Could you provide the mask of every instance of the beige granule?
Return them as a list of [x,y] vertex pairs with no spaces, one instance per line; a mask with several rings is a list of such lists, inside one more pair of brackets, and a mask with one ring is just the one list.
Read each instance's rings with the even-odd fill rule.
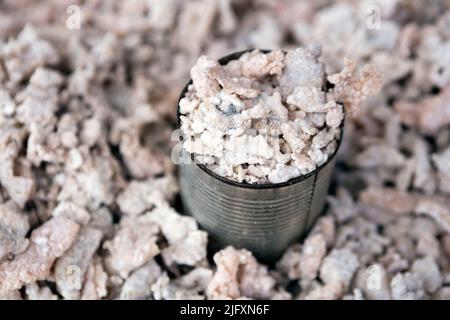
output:
[[104,248],[108,250],[110,254],[106,259],[106,265],[111,272],[117,274],[123,278],[125,278],[134,270],[149,261],[161,251],[156,244],[159,227],[155,223],[146,221],[141,217],[131,218],[125,217],[120,224],[120,228],[113,239],[104,243]]
[[214,255],[214,260],[217,266],[217,270],[214,275],[207,289],[207,296],[211,299],[235,299],[241,297],[267,299],[269,298],[275,284],[275,280],[268,274],[267,268],[259,264],[249,251],[243,249],[238,251],[232,247],[227,247]]
[[8,202],[0,205],[0,262],[9,255],[18,255],[26,249],[28,245],[28,241],[25,237],[29,229],[29,223],[26,215],[22,212],[19,209],[13,202]]
[[417,198],[412,195],[408,193],[400,192],[393,189],[385,188],[381,188],[371,187],[361,192],[360,197],[361,201],[366,204],[371,205],[377,206],[394,213],[395,214],[405,214],[412,213],[415,209],[417,205]]
[[320,277],[324,282],[325,284],[329,285],[332,283],[337,283],[341,284],[343,288],[348,288],[355,272],[359,266],[359,262],[357,257],[351,250],[347,249],[334,249],[325,257],[321,266],[320,271]]
[[99,258],[94,258],[92,262],[87,269],[83,287],[81,297],[82,300],[98,300],[103,298],[107,296],[107,289],[108,275],[105,271],[101,263]]
[[90,221],[91,217],[89,213],[82,207],[78,206],[72,202],[68,202],[62,201],[58,205],[52,212],[52,217],[63,217],[71,219],[81,225],[86,225]]
[[85,227],[80,229],[76,239],[70,249],[68,250],[56,261],[54,269],[54,274],[57,286],[60,293],[65,299],[80,299],[81,291],[86,272],[91,263],[92,258],[100,244],[102,237],[102,233],[98,230],[89,227]]
[[211,269],[203,267],[196,267],[191,271],[177,279],[176,284],[183,288],[199,292],[206,292],[208,286],[213,276],[213,272]]
[[31,283],[37,280],[45,280],[50,274],[50,270],[55,260],[62,255],[72,244],[77,234],[79,227],[76,223],[66,218],[60,217],[54,217],[32,232],[28,248],[21,254],[11,261],[5,261],[0,264],[0,291],[6,291],[14,289],[20,289],[22,285]]
[[18,83],[33,72],[33,70],[40,66],[48,64],[56,64],[60,58],[58,53],[51,44],[46,41],[39,38],[35,29],[28,24],[18,36],[16,40],[11,40],[4,46],[3,46],[1,51],[4,61],[5,69],[9,76],[9,80],[13,83]]
[[122,133],[120,141],[120,149],[129,170],[135,178],[142,178],[154,175],[157,175],[164,172],[166,164],[163,159],[154,155],[149,148],[143,147],[140,142],[141,129],[138,126],[133,128],[127,128],[126,132]]
[[[214,22],[214,18],[217,12],[218,4],[216,1],[202,0],[201,1],[187,2],[183,3],[183,9],[178,19],[178,26],[172,34],[173,39],[172,40],[175,47],[179,47],[195,54],[200,50],[202,44],[206,38],[210,31]],[[160,16],[158,20],[164,20]]]
[[450,87],[446,87],[437,95],[427,97],[415,103],[414,102],[400,101],[394,105],[399,115],[402,122],[410,126],[415,127],[427,133],[433,133],[449,124],[450,124]]
[[305,112],[320,112],[326,111],[331,106],[328,104],[326,104],[326,99],[325,92],[322,91],[320,87],[306,86],[297,86],[294,90],[287,98],[287,104],[297,106],[301,110]]
[[336,300],[342,297],[344,290],[343,285],[339,282],[332,282],[322,286],[318,286],[310,292],[305,296],[304,297],[305,300]]
[[417,259],[412,265],[411,269],[414,273],[419,275],[422,280],[424,285],[425,291],[432,294],[436,292],[442,285],[443,280],[440,272],[439,267],[435,261],[430,257],[424,257],[426,258]]
[[286,97],[292,93],[297,87],[310,86],[318,88],[322,88],[324,81],[324,73],[325,71],[323,63],[318,62],[318,57],[320,56],[320,52],[311,51],[304,48],[298,48],[288,52],[285,58],[284,64],[285,64],[282,75],[280,77],[280,86],[283,97]]
[[209,69],[209,76],[216,80],[222,89],[224,91],[229,94],[235,94],[244,98],[255,98],[259,95],[259,90],[252,88],[252,83],[249,79],[242,77],[234,77],[233,75],[229,75],[222,67],[217,66]]
[[8,290],[10,291],[2,292],[0,290],[0,299],[3,300],[22,300],[22,298],[21,294],[19,290]]
[[232,7],[233,3],[232,0],[220,0],[218,3],[219,17],[220,15],[219,22],[219,29],[222,33],[226,34],[230,34],[232,32],[236,30],[237,24],[237,19]]
[[344,118],[344,113],[343,108],[341,105],[337,105],[334,107],[329,109],[326,114],[326,118],[325,120],[327,125],[331,128],[338,128],[339,126],[342,122]]
[[191,69],[191,77],[193,81],[193,85],[196,91],[196,95],[200,98],[212,96],[216,95],[220,89],[219,83],[215,79],[210,76],[211,69],[218,67],[218,62],[212,60],[205,56],[201,56],[198,60],[196,65]]
[[131,299],[144,299],[149,297],[151,293],[151,286],[161,275],[161,268],[153,259],[141,267],[135,270],[127,279],[124,283],[121,289],[120,295],[120,299],[128,300]]
[[448,203],[444,203],[435,199],[429,199],[426,198],[419,200],[415,209],[417,213],[427,215],[433,218],[442,228],[448,232],[450,232],[450,211]]
[[358,70],[354,62],[348,59],[344,60],[345,66],[343,70],[339,73],[328,76],[328,80],[335,85],[333,92],[337,101],[341,101],[349,114],[353,116],[357,114],[361,103],[369,97],[378,93],[381,89],[384,83],[383,77],[382,76],[374,65],[366,65],[360,70]]
[[284,53],[280,50],[274,50],[267,54],[256,51],[244,54],[240,60],[242,61],[242,76],[249,78],[261,78],[270,75],[281,74],[284,66]]
[[205,296],[196,290],[189,289],[182,286],[173,281],[165,273],[158,278],[158,279],[151,287],[152,295],[153,299],[158,300],[201,300],[205,299]]
[[178,190],[178,188],[172,176],[144,181],[133,181],[117,196],[117,202],[122,212],[131,216],[136,216],[143,213],[148,210],[153,208],[155,206],[160,206],[164,204],[168,201],[171,201]]
[[365,268],[360,268],[357,274],[356,279],[357,286],[360,287],[365,298],[369,300],[390,300],[391,296],[389,280],[388,274],[383,265],[379,264],[373,264]]
[[417,274],[413,273],[398,273],[392,278],[390,286],[391,286],[392,298],[395,300],[415,300],[424,298],[423,282]]
[[11,97],[8,91],[3,89],[0,89],[0,110],[2,110],[2,114],[7,117],[14,115],[16,108],[16,104],[12,98]]
[[398,149],[382,144],[378,145],[369,145],[363,150],[355,157],[354,161],[356,165],[362,168],[368,168],[368,169],[376,167],[397,168],[402,166],[405,162],[405,157]]
[[331,215],[327,215],[329,216],[325,216],[319,217],[319,218],[311,231],[311,234],[315,234],[317,233],[322,234],[325,240],[327,248],[328,248],[332,247],[335,242],[336,234],[336,229],[335,218]]
[[155,222],[159,227],[163,235],[168,242],[169,246],[162,251],[163,258],[169,266],[173,263],[182,264],[193,266],[197,264],[206,258],[207,233],[198,229],[197,223],[193,218],[179,215],[175,210],[167,206],[163,206],[148,213],[146,218],[150,221]]
[[307,279],[315,279],[322,263],[322,261],[326,253],[326,243],[324,237],[320,234],[313,234],[306,239],[303,246],[302,253],[300,257],[299,268],[300,266],[300,277]]
[[323,259],[326,254],[326,244],[324,236],[320,233],[313,233],[305,239],[303,246],[295,244],[288,248],[277,264],[277,269],[286,274],[291,279],[296,279],[301,278],[310,281],[316,278]]
[[17,170],[15,170],[15,159],[17,158],[20,151],[20,147],[24,140],[26,132],[23,130],[15,128],[11,126],[4,126],[1,131],[0,136],[0,149],[3,150],[0,154],[0,161],[2,164],[0,168],[0,181],[3,187],[11,198],[20,206],[23,207],[33,194],[35,183],[32,178],[27,176],[27,172],[20,172],[17,176]]
[[328,203],[331,205],[331,209],[334,215],[339,222],[343,222],[349,219],[354,217],[358,212],[358,208],[355,206],[355,202],[350,192],[346,188],[342,187],[338,187],[336,192],[336,196],[327,196]]
[[431,155],[432,161],[437,168],[439,173],[439,188],[442,192],[446,193],[450,193],[450,147],[444,150],[440,153]]
[[302,247],[300,244],[297,243],[292,245],[285,251],[283,255],[277,263],[276,268],[281,272],[287,275],[288,279],[296,279],[300,278],[301,274],[300,267],[300,262]]
[[27,285],[25,289],[25,293],[27,297],[27,299],[32,300],[58,300],[58,296],[52,293],[50,289],[47,286],[39,287],[37,283],[34,283]]
[[450,300],[450,287],[443,287],[438,290],[438,291],[433,297],[433,299],[440,300]]

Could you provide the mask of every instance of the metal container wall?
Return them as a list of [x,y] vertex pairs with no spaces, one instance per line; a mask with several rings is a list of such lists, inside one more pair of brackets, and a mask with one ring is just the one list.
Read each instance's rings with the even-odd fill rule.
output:
[[[226,179],[214,173],[201,164],[194,163],[193,158],[190,154],[184,154],[184,159],[190,159],[179,167],[181,195],[185,210],[195,218],[202,228],[208,231],[210,236],[210,245],[216,249],[231,245],[238,248],[246,248],[252,251],[259,260],[266,261],[273,261],[278,258],[287,247],[301,237],[311,227],[323,208],[335,161],[335,157],[342,137],[342,133],[336,150],[330,157],[328,161],[309,174],[278,184],[252,184],[240,183]],[[239,57],[243,52],[239,52],[219,60],[222,64]],[[184,96],[187,87],[183,91],[180,99]]]

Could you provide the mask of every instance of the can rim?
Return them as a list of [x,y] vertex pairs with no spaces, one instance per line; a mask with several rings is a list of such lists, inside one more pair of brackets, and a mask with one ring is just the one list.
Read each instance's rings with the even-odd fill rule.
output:
[[[195,161],[194,155],[190,154],[191,160],[203,171],[207,174],[225,183],[236,187],[250,189],[273,189],[286,187],[295,184],[299,183],[318,173],[331,162],[336,155],[342,142],[345,122],[345,109],[343,107],[344,117],[340,126],[340,135],[337,141],[337,147],[328,159],[322,164],[309,173],[292,178],[285,182],[279,183],[270,183],[252,184],[234,181],[221,176],[207,168],[206,166]],[[218,61],[221,65],[225,65],[230,61],[238,59],[239,57],[248,52],[256,50],[256,49],[246,49],[229,54],[222,57]],[[193,83],[191,78],[181,92],[177,104],[177,122],[176,120],[177,129],[180,129],[181,125],[180,115],[180,108],[179,103],[182,98],[184,98],[189,86]],[[263,53],[268,53],[272,50],[262,49],[257,49]],[[184,138],[180,134],[180,139]]]

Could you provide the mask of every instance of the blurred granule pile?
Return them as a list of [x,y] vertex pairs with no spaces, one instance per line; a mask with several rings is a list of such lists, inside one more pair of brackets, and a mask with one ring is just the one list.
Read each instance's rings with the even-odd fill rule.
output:
[[[311,1],[239,0],[87,1],[80,3],[81,29],[73,29],[76,11],[65,12],[74,1],[8,1],[0,3],[0,297],[16,299],[173,299],[177,298],[370,299],[450,299],[450,0]],[[287,48],[320,44],[328,75],[340,70],[345,56],[357,65],[372,63],[384,73],[385,83],[381,93],[367,101],[354,119],[348,119],[326,211],[304,242],[292,245],[273,268],[258,263],[250,252],[229,247],[214,254],[214,262],[207,260],[207,235],[192,218],[178,214],[174,207],[178,189],[175,167],[170,158],[171,138],[178,95],[189,77],[189,70],[201,53],[216,58],[244,48]],[[381,24],[375,20],[379,9]]]

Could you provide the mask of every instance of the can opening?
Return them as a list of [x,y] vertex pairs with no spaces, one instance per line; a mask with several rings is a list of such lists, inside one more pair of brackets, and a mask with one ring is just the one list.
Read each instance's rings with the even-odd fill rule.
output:
[[[308,174],[298,176],[282,183],[270,183],[252,184],[234,181],[223,177],[210,170],[204,165],[196,161],[194,155],[190,154],[191,161],[208,174],[223,182],[239,188],[262,189],[282,188],[294,184],[299,183],[316,174],[333,160],[338,151],[342,141],[345,124],[345,107],[344,109],[344,118],[340,126],[340,135],[336,142],[337,142],[337,147],[327,160]],[[237,59],[246,53],[256,49],[247,49],[232,53],[223,57],[218,60],[221,65],[225,65],[229,62]],[[191,78],[183,89],[178,100],[176,118],[177,129],[180,129],[181,125],[180,115],[180,109],[179,102],[185,95],[189,86],[193,83]],[[268,53],[272,50],[263,49],[259,50],[264,53]],[[328,89],[331,84],[327,81],[325,85]],[[180,140],[184,139],[180,134]]]

